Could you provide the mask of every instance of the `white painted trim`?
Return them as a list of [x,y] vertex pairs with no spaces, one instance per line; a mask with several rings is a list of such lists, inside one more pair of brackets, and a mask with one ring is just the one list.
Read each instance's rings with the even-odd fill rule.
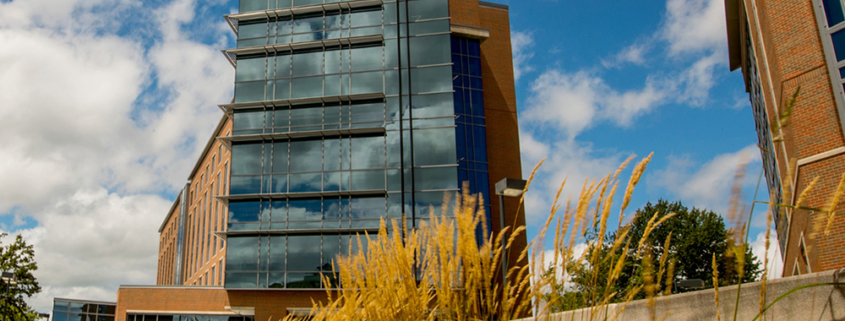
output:
[[822,160],[828,158],[836,156],[845,153],[845,147],[840,147],[831,150],[814,155],[797,161],[797,165],[798,167],[802,166]]

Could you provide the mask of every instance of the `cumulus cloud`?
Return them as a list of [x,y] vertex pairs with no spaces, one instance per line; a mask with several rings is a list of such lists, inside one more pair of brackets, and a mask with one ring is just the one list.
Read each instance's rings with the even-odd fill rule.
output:
[[525,194],[526,218],[529,225],[543,221],[548,217],[556,193],[563,181],[567,180],[557,204],[565,206],[567,198],[578,196],[586,180],[596,178],[602,178],[616,169],[622,161],[626,155],[612,151],[595,150],[591,144],[567,140],[562,140],[552,143],[545,143],[537,141],[531,133],[521,133],[521,146],[528,146],[528,153],[523,153],[523,176],[528,177],[534,167],[542,158],[546,158],[545,162],[539,169],[532,184],[532,188]]
[[667,83],[662,83],[652,78],[648,79],[643,89],[621,92],[607,85],[602,78],[586,71],[568,73],[557,70],[548,70],[532,83],[531,90],[532,95],[522,115],[526,121],[537,123],[550,123],[566,134],[565,138],[571,140],[580,133],[601,121],[610,121],[621,126],[629,126],[635,118],[647,113],[655,107],[664,103],[673,86]]
[[687,53],[714,50],[727,50],[727,38],[724,1],[720,0],[668,0],[666,5],[667,13],[661,33],[662,38],[669,42],[669,49],[670,55],[675,56]]
[[610,58],[608,59],[603,59],[601,62],[604,67],[609,69],[612,68],[620,67],[626,64],[643,65],[646,63],[647,55],[653,48],[653,41],[649,40],[645,40],[639,41],[625,48]]
[[535,54],[529,50],[534,44],[533,35],[529,32],[512,31],[511,36],[511,41],[513,60],[514,76],[517,81],[520,79],[523,74],[535,70],[532,66],[528,65],[528,62]]
[[757,257],[762,269],[765,257],[768,257],[768,279],[774,279],[781,278],[783,269],[783,263],[776,235],[776,231],[771,230],[769,240],[770,244],[768,252],[766,251],[765,242],[766,240],[765,231],[759,233],[754,241],[750,244],[753,254]]
[[646,180],[649,186],[655,188],[660,187],[680,198],[691,202],[693,206],[707,208],[721,214],[726,214],[732,183],[737,170],[742,163],[759,162],[759,151],[755,145],[751,145],[735,152],[718,155],[706,163],[699,165],[685,157],[670,156],[668,166],[664,169],[658,170],[646,176]]
[[[133,0],[15,0],[0,3],[0,69],[0,117],[6,120],[0,131],[8,140],[0,148],[0,216],[13,215],[16,226],[3,227],[23,236],[34,246],[40,269],[35,273],[45,290],[30,301],[39,311],[49,311],[52,296],[113,300],[118,284],[152,284],[155,280],[158,227],[173,200],[166,196],[182,187],[195,160],[222,114],[215,105],[231,101],[234,71],[219,51],[228,46],[231,36],[220,17],[195,12],[208,13],[210,5],[228,5],[224,2],[167,1],[152,6]],[[21,229],[25,216],[34,218],[38,225]],[[194,35],[195,26],[202,26],[202,40]]]

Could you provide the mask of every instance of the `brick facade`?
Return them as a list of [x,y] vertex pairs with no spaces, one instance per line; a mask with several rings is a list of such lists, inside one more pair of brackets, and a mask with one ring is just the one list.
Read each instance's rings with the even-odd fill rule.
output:
[[[774,142],[778,170],[784,190],[784,204],[795,205],[798,195],[816,176],[820,180],[803,206],[819,209],[826,208],[845,170],[845,138],[828,67],[813,1],[809,0],[727,0],[728,28],[741,31],[742,40],[730,39],[731,46],[732,66],[737,66],[733,58],[737,55],[755,55],[769,122],[773,138],[782,134],[783,140]],[[837,232],[845,228],[845,220],[841,217],[844,207],[840,206],[831,236],[820,235],[827,224],[827,214],[803,210],[786,210],[789,225],[787,234],[777,236],[787,244],[783,254],[785,276],[792,275],[796,268],[800,273],[817,272],[845,267],[845,233]],[[800,92],[787,125],[783,127],[779,117],[788,99],[797,91],[800,85]],[[754,51],[746,50],[745,31],[747,26]],[[747,85],[750,76],[743,60],[743,70]],[[730,19],[733,13],[739,16],[738,24]],[[796,164],[794,170],[787,164]],[[729,30],[729,36],[735,37]]]

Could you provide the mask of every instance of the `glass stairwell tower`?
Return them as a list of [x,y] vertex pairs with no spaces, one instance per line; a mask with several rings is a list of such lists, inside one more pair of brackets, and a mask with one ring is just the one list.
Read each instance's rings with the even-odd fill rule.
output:
[[331,272],[334,257],[358,245],[354,235],[377,232],[381,218],[401,219],[404,212],[410,229],[429,217],[430,206],[439,211],[445,192],[456,192],[466,180],[472,193],[482,193],[490,222],[488,161],[480,41],[452,33],[449,0],[380,1],[366,0],[241,0],[239,13],[226,16],[237,36],[237,48],[224,51],[236,70],[234,101],[222,106],[233,119],[232,135],[221,138],[232,150],[230,191],[218,198],[228,203],[228,212],[225,289],[300,288],[322,288],[321,274]]

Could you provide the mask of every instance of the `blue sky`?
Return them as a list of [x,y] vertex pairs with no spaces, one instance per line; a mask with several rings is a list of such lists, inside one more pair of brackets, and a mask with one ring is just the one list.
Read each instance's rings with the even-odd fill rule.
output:
[[[7,141],[0,149],[0,230],[24,235],[36,248],[43,293],[30,300],[37,309],[49,311],[52,296],[114,300],[118,284],[153,284],[155,280],[158,227],[221,115],[216,105],[231,100],[234,71],[219,50],[234,47],[234,37],[221,15],[238,10],[234,0],[1,0],[0,13],[0,117],[10,121],[0,129]],[[632,153],[640,159],[654,151],[654,158],[635,193],[629,212],[660,197],[725,213],[733,173],[743,158],[750,162],[744,192],[748,202],[761,167],[751,113],[740,72],[728,72],[722,0],[673,0],[584,2],[544,0],[496,1],[510,6],[524,170],[528,171],[543,157],[548,158],[526,199],[530,238],[550,206],[553,194],[564,177],[570,177],[565,193],[577,193],[585,178],[604,177]],[[758,211],[750,237],[756,250],[763,246],[764,211]],[[620,179],[627,182],[630,167]]]

